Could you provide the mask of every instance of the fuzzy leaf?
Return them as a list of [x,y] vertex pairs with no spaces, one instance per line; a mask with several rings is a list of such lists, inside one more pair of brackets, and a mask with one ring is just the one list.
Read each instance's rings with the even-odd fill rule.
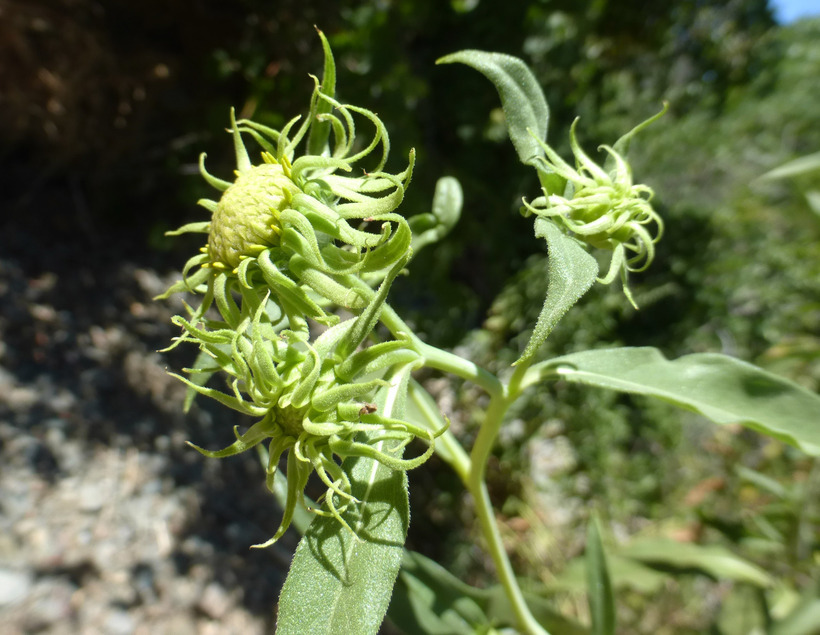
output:
[[500,96],[510,138],[522,163],[529,164],[534,157],[543,156],[543,150],[538,140],[545,141],[549,117],[549,109],[542,90],[531,71],[522,60],[509,55],[473,50],[464,50],[443,57],[437,60],[436,64],[463,63],[477,70],[487,77],[495,86]]
[[654,347],[594,350],[573,354],[551,360],[550,364],[562,378],[573,382],[655,397],[700,414],[719,424],[739,424],[793,445],[813,456],[820,456],[820,396],[796,384],[742,361],[719,354],[691,354],[670,362]]
[[[280,598],[277,633],[281,635],[309,633],[319,635],[342,633],[349,635],[376,634],[386,613],[401,561],[409,520],[409,507],[406,472],[392,470],[372,459],[352,458],[345,461],[342,467],[350,477],[353,496],[362,502],[351,506],[341,515],[356,534],[345,529],[333,517],[317,517],[310,525],[298,547]],[[410,366],[406,366],[395,374],[378,394],[376,400],[379,410],[389,417],[403,417]],[[396,440],[384,440],[375,445],[396,443]]]
[[388,469],[371,459],[353,459],[345,462],[344,469],[348,470],[352,485],[352,494],[361,501],[361,505],[351,505],[342,516],[357,535],[345,529],[333,517],[316,517],[298,547],[280,599],[277,632],[283,635],[308,633],[330,635],[341,632],[353,635],[377,632],[387,607],[401,560],[402,550],[409,521],[406,474]]
[[516,364],[529,360],[544,342],[563,315],[590,289],[598,274],[598,263],[580,244],[564,233],[553,223],[547,219],[538,218],[535,222],[535,236],[546,238],[549,253],[548,266],[548,293],[531,337],[523,353]]

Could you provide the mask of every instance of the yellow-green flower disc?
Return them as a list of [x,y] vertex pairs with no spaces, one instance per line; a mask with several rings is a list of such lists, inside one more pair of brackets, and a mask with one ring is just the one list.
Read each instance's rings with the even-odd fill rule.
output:
[[211,263],[216,267],[236,268],[244,257],[256,257],[262,250],[279,244],[281,231],[280,214],[289,204],[291,194],[299,189],[285,173],[281,165],[265,163],[251,167],[239,173],[235,182],[224,191],[213,214],[209,230],[208,251]]

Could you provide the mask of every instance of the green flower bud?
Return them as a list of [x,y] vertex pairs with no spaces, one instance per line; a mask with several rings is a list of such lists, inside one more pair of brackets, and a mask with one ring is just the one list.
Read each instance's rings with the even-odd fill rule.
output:
[[[223,392],[177,375],[192,390],[217,400],[235,410],[259,419],[243,434],[236,433],[237,441],[222,450],[212,451],[193,446],[205,456],[223,458],[244,452],[266,441],[270,442],[266,484],[272,491],[280,457],[287,455],[288,493],[282,522],[271,540],[261,546],[270,545],[281,537],[289,526],[297,502],[305,506],[304,489],[311,473],[315,472],[327,488],[321,507],[309,508],[313,513],[332,516],[350,530],[341,514],[352,504],[359,503],[352,495],[351,483],[341,464],[347,457],[364,457],[378,461],[392,469],[409,470],[421,464],[432,455],[435,440],[445,429],[433,434],[427,429],[379,412],[372,402],[378,390],[388,384],[377,376],[388,369],[402,366],[411,370],[421,360],[408,341],[383,342],[348,356],[343,356],[366,314],[339,324],[326,331],[312,344],[297,333],[285,331],[272,339],[265,297],[257,306],[253,318],[244,320],[238,329],[203,329],[178,316],[174,321],[184,329],[184,339],[198,343],[209,362],[208,368],[188,369],[193,376],[213,373],[215,366],[227,375],[230,392]],[[403,450],[416,437],[429,443],[426,451],[410,460],[402,457]],[[360,441],[362,432],[376,432],[379,440],[393,440],[391,444],[369,445]]]
[[289,204],[298,188],[286,174],[282,165],[263,163],[238,174],[236,181],[222,194],[211,220],[207,247],[211,266],[235,269],[244,257],[255,257],[263,250],[280,244],[282,229],[280,214]]
[[[283,323],[291,329],[307,333],[307,318],[332,326],[338,319],[332,312],[334,305],[356,313],[366,308],[368,294],[356,287],[355,278],[374,288],[411,252],[412,233],[406,220],[395,212],[412,177],[414,154],[411,150],[408,168],[396,175],[384,171],[389,151],[389,137],[382,121],[371,111],[334,100],[335,65],[326,39],[321,35],[326,57],[325,72],[333,76],[322,84],[316,80],[308,114],[297,128],[301,118],[294,118],[278,131],[249,120],[236,120],[233,110],[230,119],[237,168],[234,182],[223,180],[206,172],[203,153],[199,170],[207,182],[222,193],[218,201],[205,199],[198,202],[213,214],[209,221],[189,224],[169,234],[192,232],[208,234],[207,245],[186,262],[181,279],[160,298],[180,291],[202,294],[202,304],[188,313],[194,323],[215,303],[228,327],[235,328],[241,315],[247,315],[242,306],[246,290],[257,297],[271,292],[271,301],[280,307]],[[357,139],[355,118],[364,118],[373,126],[370,140]],[[250,138],[261,147],[262,163],[252,163],[245,143]],[[375,154],[376,161],[365,169],[353,167]],[[294,156],[301,145],[306,154]]]
[[602,146],[608,157],[604,167],[597,165],[581,148],[576,136],[577,118],[570,127],[570,142],[575,160],[574,168],[567,163],[548,145],[539,139],[546,156],[533,160],[542,185],[543,195],[530,202],[524,201],[522,212],[526,215],[532,214],[556,222],[576,239],[594,248],[605,249],[613,252],[608,272],[597,280],[605,285],[611,283],[619,273],[624,284],[624,291],[631,304],[636,305],[626,284],[628,272],[639,272],[644,270],[654,261],[656,244],[663,234],[663,221],[651,206],[653,191],[646,185],[634,183],[631,168],[619,150],[625,148],[633,135],[665,112],[666,107],[661,113],[640,124],[617,142],[614,147]]

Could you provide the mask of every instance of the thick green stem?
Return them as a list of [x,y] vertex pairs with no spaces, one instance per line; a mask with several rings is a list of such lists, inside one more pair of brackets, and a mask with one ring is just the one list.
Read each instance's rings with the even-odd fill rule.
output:
[[549,635],[536,621],[528,607],[516,579],[502,540],[485,481],[486,466],[508,408],[516,400],[523,390],[522,383],[527,371],[528,364],[524,363],[516,368],[508,384],[502,385],[503,389],[492,395],[485,418],[480,429],[471,453],[471,468],[468,480],[465,484],[475,500],[477,514],[489,551],[497,570],[499,578],[522,631],[531,635]]
[[530,612],[514,574],[510,561],[506,553],[492,506],[486,484],[482,481],[476,490],[470,489],[475,501],[477,516],[491,556],[495,565],[500,582],[504,588],[507,596],[522,632],[531,635],[550,635],[547,631],[543,629]]
[[423,342],[389,305],[385,304],[382,309],[381,320],[395,337],[400,333],[410,337],[416,349],[425,359],[425,366],[447,372],[472,382],[483,388],[492,396],[502,392],[502,385],[496,376],[472,362],[447,351],[442,350]]

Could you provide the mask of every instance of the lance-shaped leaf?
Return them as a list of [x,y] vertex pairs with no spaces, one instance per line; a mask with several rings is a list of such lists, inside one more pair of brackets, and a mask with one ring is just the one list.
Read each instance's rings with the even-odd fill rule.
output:
[[535,221],[536,236],[546,238],[549,253],[548,268],[548,293],[531,337],[522,355],[515,363],[525,362],[532,358],[561,318],[590,288],[596,279],[598,272],[598,262],[576,241],[567,235],[553,223],[547,219],[539,218]]
[[557,358],[549,362],[552,372],[569,381],[631,393],[656,397],[700,414],[719,424],[740,424],[795,446],[811,455],[820,456],[820,396],[794,383],[742,361],[719,354],[691,354],[670,362],[655,348],[644,347],[586,351]]
[[[479,589],[466,584],[435,562],[416,552],[406,551],[402,563],[402,570],[391,601],[388,616],[406,634],[445,635],[461,635],[465,633],[497,632],[492,629],[510,628],[517,626],[517,619],[501,584],[485,589]],[[525,593],[526,600],[538,622],[551,633],[565,635],[588,635],[588,630],[562,616],[547,600],[533,594]]]
[[701,571],[717,579],[728,579],[763,587],[770,586],[773,581],[769,574],[757,566],[741,558],[721,545],[702,545],[691,543],[683,543],[664,538],[648,539],[637,540],[621,549],[621,554],[632,559],[652,565],[666,568]]
[[607,564],[606,556],[600,536],[600,532],[597,518],[593,518],[589,523],[587,535],[586,558],[587,593],[592,625],[592,635],[615,635],[615,607],[613,591]]
[[[394,584],[401,562],[409,519],[409,508],[406,473],[389,469],[377,461],[365,458],[353,458],[345,461],[342,467],[349,474],[353,496],[361,502],[350,506],[341,515],[353,531],[344,530],[334,517],[317,517],[310,525],[298,547],[280,598],[277,631],[279,635],[311,633],[317,635],[343,633],[347,635],[372,634],[377,632],[387,610]],[[395,373],[376,397],[378,411],[388,417],[403,417],[410,368],[409,364]],[[385,451],[396,440],[386,439],[375,444]]]
[[549,117],[549,109],[542,90],[531,71],[522,60],[512,56],[475,50],[465,50],[441,57],[436,64],[463,63],[477,70],[487,77],[495,85],[500,97],[510,138],[522,163],[529,164],[534,157],[543,156],[543,150],[538,140],[545,141]]
[[[820,171],[820,151],[812,154],[799,157],[775,168],[758,178],[762,180],[773,180],[789,178],[812,172]],[[183,231],[188,227],[187,225],[177,231]]]

